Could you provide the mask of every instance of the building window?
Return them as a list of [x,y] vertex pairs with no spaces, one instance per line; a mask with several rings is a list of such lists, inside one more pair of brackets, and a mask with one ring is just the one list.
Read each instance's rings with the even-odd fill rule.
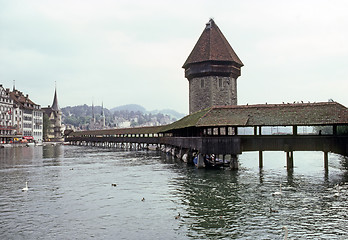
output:
[[220,78],[219,81],[219,88],[222,88],[223,86],[223,79]]

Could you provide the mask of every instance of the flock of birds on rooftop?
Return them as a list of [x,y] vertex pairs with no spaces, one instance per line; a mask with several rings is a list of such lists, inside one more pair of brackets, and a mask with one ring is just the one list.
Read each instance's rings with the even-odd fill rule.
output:
[[[288,103],[285,103],[283,100],[282,104],[300,104],[304,104],[305,102],[301,100],[302,101],[295,101],[292,103],[286,102]],[[328,102],[334,102],[334,100],[333,99],[329,99]],[[308,104],[312,103],[309,101],[308,100]],[[246,105],[248,106],[250,104],[247,103]],[[268,105],[267,101],[265,104]],[[315,103],[317,102],[312,102],[314,103]],[[275,105],[277,105],[276,103]]]

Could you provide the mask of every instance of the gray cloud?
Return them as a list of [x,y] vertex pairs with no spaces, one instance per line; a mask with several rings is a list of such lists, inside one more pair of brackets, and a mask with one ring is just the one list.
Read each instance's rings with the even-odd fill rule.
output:
[[302,100],[307,101],[327,101],[330,97],[348,106],[348,99],[346,95],[348,71],[346,67],[348,56],[348,34],[345,29],[348,24],[347,3],[343,1],[223,1],[100,1],[0,1],[0,82],[7,87],[12,87],[12,80],[16,79],[17,88],[29,94],[35,102],[44,106],[52,103],[55,80],[57,83],[60,106],[96,103],[100,105],[103,100],[105,106],[110,108],[121,104],[136,103],[142,104],[148,109],[173,108],[181,112],[188,112],[188,84],[181,67],[198,39],[209,17],[214,17],[216,22],[244,64],[242,75],[238,81],[238,96],[240,104]]

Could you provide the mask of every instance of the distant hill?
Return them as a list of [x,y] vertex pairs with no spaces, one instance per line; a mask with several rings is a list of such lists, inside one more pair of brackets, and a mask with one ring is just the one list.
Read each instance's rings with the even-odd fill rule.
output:
[[113,112],[120,111],[127,111],[132,112],[130,111],[136,112],[140,111],[139,112],[145,113],[147,112],[145,108],[142,106],[135,104],[127,104],[129,105],[124,105],[112,108],[111,110],[110,108],[110,112],[115,113]]
[[140,112],[149,114],[149,113],[153,114],[157,114],[162,113],[160,114],[168,115],[178,120],[187,115],[183,114],[171,109],[155,110],[151,111],[147,111],[143,106],[136,104],[127,104],[129,105],[124,105],[112,108],[111,110],[110,108],[110,112],[113,113],[117,111],[127,111],[132,112],[130,111],[136,112]]
[[168,115],[172,117],[177,119],[178,120],[186,116],[187,115],[183,114],[171,109],[164,109],[162,110],[157,110],[151,111],[148,113],[155,114],[161,113],[167,115]]
[[[85,104],[84,105],[74,106],[69,106],[62,108],[61,109],[63,113],[63,115],[68,116],[74,115],[77,116],[81,117],[92,116],[92,115],[93,110],[95,115],[100,114],[101,114],[102,110],[102,107],[100,106],[94,106],[92,109],[92,106],[89,106]],[[104,113],[106,116],[111,115],[108,109],[104,108]]]

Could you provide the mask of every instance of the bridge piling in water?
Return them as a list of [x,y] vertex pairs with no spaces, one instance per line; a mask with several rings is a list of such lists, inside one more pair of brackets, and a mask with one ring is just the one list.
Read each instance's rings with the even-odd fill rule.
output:
[[230,166],[231,170],[238,170],[239,165],[238,160],[238,155],[236,154],[231,154]]
[[288,170],[293,169],[294,165],[293,158],[293,151],[288,151],[287,153],[286,151],[286,156],[287,168]]
[[263,168],[263,151],[259,151],[259,168]]
[[324,166],[325,172],[328,172],[328,167],[329,169],[328,162],[328,152],[324,151]]
[[198,154],[197,159],[197,165],[196,163],[197,168],[203,168],[204,166],[204,158],[202,154]]

